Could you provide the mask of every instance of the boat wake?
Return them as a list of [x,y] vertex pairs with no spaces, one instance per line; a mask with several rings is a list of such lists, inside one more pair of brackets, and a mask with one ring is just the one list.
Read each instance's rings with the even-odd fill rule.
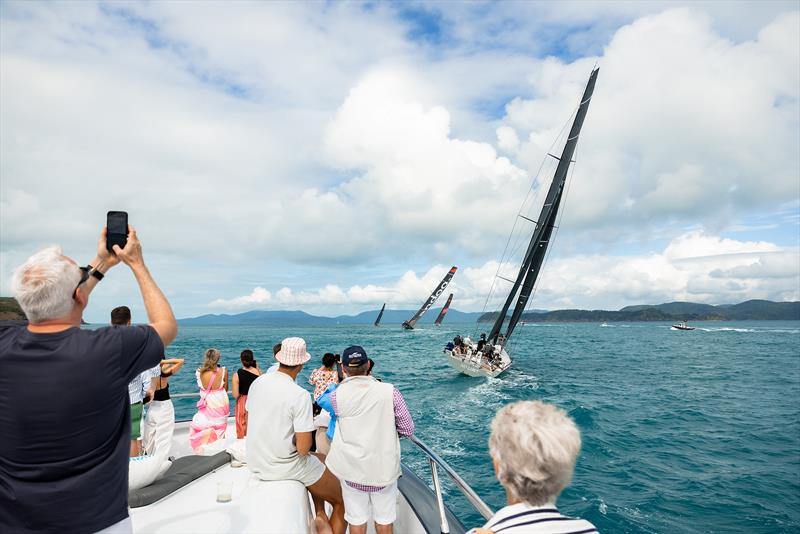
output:
[[751,333],[758,331],[754,329],[725,327],[717,328],[702,328],[698,327],[697,330],[708,332],[722,332],[727,331],[745,333]]

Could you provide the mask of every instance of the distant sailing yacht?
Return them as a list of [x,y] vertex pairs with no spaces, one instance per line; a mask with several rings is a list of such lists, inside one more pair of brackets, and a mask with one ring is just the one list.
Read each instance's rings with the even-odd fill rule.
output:
[[379,324],[382,318],[385,309],[386,303],[384,303],[374,323],[374,326],[379,326]]
[[448,299],[434,323],[435,326],[440,326],[446,315],[448,311],[453,298],[453,294],[451,293],[448,298]]
[[408,320],[402,323],[403,328],[409,330],[413,329],[416,323],[430,308],[447,287],[457,270],[457,266],[453,266],[445,276],[437,287],[428,298],[419,310]]
[[[503,305],[487,338],[476,344],[468,337],[464,338],[458,337],[443,350],[452,366],[463,373],[472,376],[484,376],[495,377],[509,368],[512,362],[506,346],[527,305],[545,257],[560,206],[569,169],[581,130],[595,86],[598,70],[594,69],[589,78],[566,142],[560,157],[553,156],[558,162],[552,181],[537,221],[524,218],[533,223],[535,227],[516,279]],[[511,316],[506,316],[513,302],[514,306]],[[508,318],[505,334],[500,333]]]

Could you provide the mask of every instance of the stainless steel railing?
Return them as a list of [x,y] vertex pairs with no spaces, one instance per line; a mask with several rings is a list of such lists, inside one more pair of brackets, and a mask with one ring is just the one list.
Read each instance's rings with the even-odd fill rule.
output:
[[435,493],[439,510],[441,531],[444,534],[449,534],[450,531],[443,500],[443,495],[438,473],[438,466],[442,469],[464,495],[476,511],[482,515],[487,520],[491,518],[494,514],[491,509],[477,494],[453,469],[450,465],[437,454],[426,444],[417,437],[412,435],[408,439],[417,446],[427,457],[431,471],[434,488]]
[[[170,397],[171,399],[180,398],[184,398],[199,397],[200,393],[199,392],[195,392],[193,393],[170,393]],[[229,393],[229,397],[233,394]]]

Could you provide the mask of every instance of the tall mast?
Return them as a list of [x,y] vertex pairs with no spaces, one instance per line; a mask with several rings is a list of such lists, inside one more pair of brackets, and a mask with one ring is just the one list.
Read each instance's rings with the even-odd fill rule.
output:
[[422,306],[411,318],[403,323],[402,326],[407,329],[413,329],[414,325],[422,316],[434,303],[445,289],[452,279],[457,270],[457,266],[453,266]]
[[594,69],[590,76],[562,153],[546,198],[515,282],[496,320],[488,337],[489,341],[496,343],[511,305],[519,292],[505,335],[506,340],[510,337],[519,321],[528,301],[547,251],[569,169],[593,92],[599,69]]
[[441,310],[437,318],[434,323],[437,326],[441,324],[446,315],[448,311],[453,298],[453,293],[451,293],[448,298],[444,306]]
[[382,318],[385,309],[386,303],[384,303],[374,323],[374,326],[378,326]]

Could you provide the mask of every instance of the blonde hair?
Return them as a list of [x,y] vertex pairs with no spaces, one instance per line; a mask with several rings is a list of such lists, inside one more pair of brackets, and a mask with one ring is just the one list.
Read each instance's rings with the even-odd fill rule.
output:
[[60,247],[52,246],[35,253],[22,265],[15,270],[12,280],[12,292],[29,321],[34,324],[68,315],[75,304],[72,295],[81,277],[80,271],[76,265],[64,256]]
[[499,410],[492,422],[489,443],[490,454],[498,465],[497,477],[501,484],[521,501],[533,506],[554,503],[561,491],[570,483],[575,463],[581,447],[580,431],[564,410],[540,401],[520,401],[508,405]]
[[200,372],[211,371],[215,370],[220,359],[221,355],[220,350],[213,348],[209,348],[211,349],[206,350],[204,356],[204,362],[200,368]]

